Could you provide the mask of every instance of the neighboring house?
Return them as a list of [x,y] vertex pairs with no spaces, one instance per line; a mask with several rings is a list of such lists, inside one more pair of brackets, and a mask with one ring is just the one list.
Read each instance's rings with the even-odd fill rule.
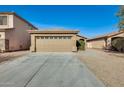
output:
[[79,31],[71,30],[63,30],[59,29],[61,30],[41,30],[43,31],[39,30],[30,30],[29,32],[31,35],[31,45],[30,50],[33,52],[64,52],[77,51],[76,42],[78,39],[84,39],[84,38],[80,36],[80,38],[77,35]]
[[121,37],[124,37],[124,31],[121,31],[117,32],[113,32],[105,35],[99,36],[95,38],[89,39],[87,41],[87,47],[90,48],[105,49],[103,48],[109,49],[111,47],[111,43],[113,39]]
[[0,12],[0,51],[12,51],[17,50],[28,49],[30,45],[30,35],[27,30],[30,30],[37,29],[37,28],[27,21],[21,17],[16,14],[17,13],[11,12]]

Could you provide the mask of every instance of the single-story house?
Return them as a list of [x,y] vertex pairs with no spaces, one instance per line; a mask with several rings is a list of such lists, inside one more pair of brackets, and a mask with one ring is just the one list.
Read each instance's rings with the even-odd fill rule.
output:
[[77,51],[76,41],[80,39],[85,39],[85,38],[78,35],[77,35],[79,31],[75,30],[63,30],[60,29],[56,30],[29,30],[29,32],[31,35],[31,45],[30,50],[33,52],[64,52]]
[[36,29],[38,28],[36,27],[29,22],[18,15],[16,13],[12,12],[0,12],[0,51],[13,51],[18,50],[29,49],[30,45],[30,35],[27,30],[31,30]]
[[124,31],[117,31],[119,32],[114,32],[104,35],[100,36],[90,39],[87,40],[87,48],[91,48],[102,49],[106,48],[109,49],[111,45],[112,40],[119,37],[124,37]]

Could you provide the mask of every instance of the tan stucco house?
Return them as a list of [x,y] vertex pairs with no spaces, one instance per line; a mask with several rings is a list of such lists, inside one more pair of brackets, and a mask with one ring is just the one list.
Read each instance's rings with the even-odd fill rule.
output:
[[21,17],[16,14],[17,13],[11,12],[0,12],[0,51],[12,51],[17,50],[28,49],[30,45],[30,35],[27,30],[30,30],[37,29],[37,28],[27,21]]
[[39,30],[29,30],[29,32],[31,35],[31,45],[30,50],[33,52],[64,52],[77,51],[76,42],[76,41],[80,39],[84,39],[86,38],[77,35],[79,31],[73,30],[41,30],[43,31]]
[[92,48],[101,49],[105,49],[103,48],[109,49],[111,45],[111,43],[114,38],[123,37],[124,37],[124,31],[117,31],[119,32],[114,32],[104,35],[100,36],[90,39],[87,40],[87,48]]

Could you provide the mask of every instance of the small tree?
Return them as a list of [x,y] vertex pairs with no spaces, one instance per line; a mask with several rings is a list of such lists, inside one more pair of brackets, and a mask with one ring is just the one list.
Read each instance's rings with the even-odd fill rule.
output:
[[119,12],[117,14],[118,18],[119,16],[119,21],[118,26],[120,30],[124,29],[124,6],[122,6],[124,5],[120,6]]
[[124,37],[119,37],[121,38],[117,38],[113,40],[112,41],[112,47],[116,50],[120,52],[124,52]]
[[82,40],[78,40],[77,42],[77,46],[78,50],[85,50],[85,42]]

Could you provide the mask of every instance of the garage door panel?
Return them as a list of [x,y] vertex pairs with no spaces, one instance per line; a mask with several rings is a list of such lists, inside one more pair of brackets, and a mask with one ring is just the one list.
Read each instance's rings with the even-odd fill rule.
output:
[[36,39],[36,51],[50,52],[64,51],[72,51],[72,43],[71,39]]

